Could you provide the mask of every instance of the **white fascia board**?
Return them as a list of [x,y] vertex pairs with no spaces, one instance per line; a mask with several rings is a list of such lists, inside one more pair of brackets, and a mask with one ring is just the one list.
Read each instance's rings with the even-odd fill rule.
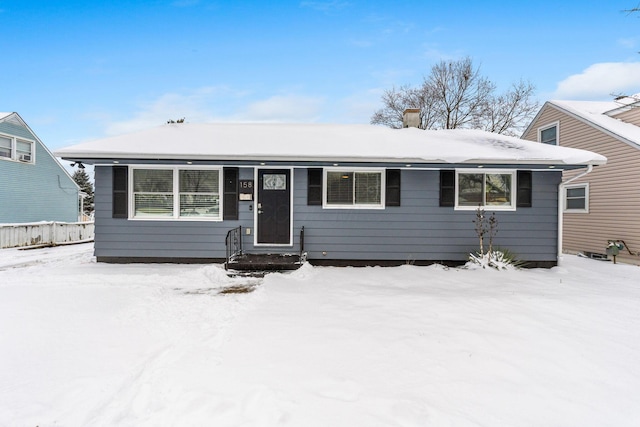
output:
[[303,162],[342,163],[393,163],[416,164],[440,164],[444,166],[456,164],[483,165],[532,165],[567,166],[586,166],[590,165],[597,166],[606,164],[606,160],[595,159],[585,162],[570,163],[559,159],[470,159],[454,162],[437,159],[411,158],[345,157],[332,157],[328,156],[316,157],[294,156],[224,156],[190,155],[185,154],[168,156],[164,155],[134,154],[129,153],[125,154],[110,153],[109,155],[89,155],[85,153],[64,153],[63,159],[71,161],[83,161],[83,159],[106,160],[142,160],[173,161],[177,160],[192,161],[221,161],[274,162],[286,162],[290,163]]

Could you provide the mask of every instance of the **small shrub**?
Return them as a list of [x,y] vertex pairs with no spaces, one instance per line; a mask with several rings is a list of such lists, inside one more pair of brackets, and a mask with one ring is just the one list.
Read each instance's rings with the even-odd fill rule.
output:
[[[476,211],[476,218],[474,221],[476,234],[478,235],[479,241],[480,252],[472,253],[469,254],[469,261],[472,265],[476,265],[485,268],[490,267],[499,270],[504,270],[510,267],[518,268],[524,264],[522,261],[518,261],[513,253],[506,249],[494,249],[493,244],[494,238],[498,231],[497,228],[498,222],[493,212],[487,219],[485,211],[480,206]],[[485,236],[488,237],[488,247],[486,251],[484,242]]]
[[519,268],[525,263],[516,259],[514,255],[509,251],[496,249],[482,255],[479,253],[473,253],[469,254],[469,260],[470,264],[479,266],[483,268],[493,268],[497,270],[506,270],[510,268]]

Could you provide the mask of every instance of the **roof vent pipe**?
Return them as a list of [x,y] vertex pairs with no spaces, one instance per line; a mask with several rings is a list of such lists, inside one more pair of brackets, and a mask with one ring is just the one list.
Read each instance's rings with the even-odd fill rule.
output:
[[417,108],[406,108],[403,113],[403,128],[413,127],[420,128],[421,121],[420,118],[420,114],[421,110]]

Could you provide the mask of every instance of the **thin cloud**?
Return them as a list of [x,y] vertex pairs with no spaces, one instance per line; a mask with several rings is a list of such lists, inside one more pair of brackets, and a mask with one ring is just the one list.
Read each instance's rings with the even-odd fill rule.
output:
[[239,114],[239,118],[244,121],[293,122],[311,122],[316,121],[325,102],[323,98],[292,95],[283,96],[277,95],[264,100],[257,101],[249,104],[245,110]]
[[441,50],[434,46],[424,45],[422,53],[423,57],[428,60],[434,62],[438,62],[444,60],[448,61],[458,59],[465,55],[460,51],[450,52],[446,52]]
[[617,40],[617,43],[621,46],[625,48],[634,49],[636,48],[638,40],[637,38],[622,38]]
[[618,62],[616,63],[598,63],[590,66],[580,73],[573,75],[558,83],[557,88],[552,97],[558,99],[593,100],[607,100],[611,99],[611,94],[615,94],[636,93],[640,91],[640,62],[628,62],[622,63]]
[[225,88],[204,87],[187,94],[175,93],[164,94],[152,101],[142,103],[130,119],[112,122],[107,125],[105,131],[106,135],[114,135],[131,132],[163,124],[170,120],[185,119],[192,122],[204,122],[211,121],[214,116],[212,109],[215,99],[222,94],[229,96]]
[[170,120],[176,120],[184,118],[188,122],[308,122],[318,121],[324,102],[323,98],[299,96],[273,96],[269,98],[249,103],[245,100],[249,95],[245,92],[234,92],[227,88],[217,87],[204,87],[188,93],[173,92],[164,94],[150,101],[140,103],[130,118],[123,120],[105,120],[106,124],[104,134],[109,135],[118,135],[161,125]]
[[359,48],[368,48],[373,46],[374,44],[371,40],[359,39],[351,39],[349,42],[350,45]]
[[172,1],[172,6],[179,7],[189,7],[197,5],[200,3],[200,0],[177,0],[173,2]]
[[349,2],[337,0],[331,1],[303,1],[300,3],[300,7],[307,8],[327,13],[328,12],[336,11],[344,9],[351,5]]
[[381,96],[384,90],[376,88],[354,93],[340,100],[337,110],[339,116],[330,118],[330,122],[341,123],[351,123],[368,124],[374,112],[381,107]]

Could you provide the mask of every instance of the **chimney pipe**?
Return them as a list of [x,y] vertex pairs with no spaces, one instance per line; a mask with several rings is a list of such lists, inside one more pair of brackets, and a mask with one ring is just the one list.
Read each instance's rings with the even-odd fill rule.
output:
[[403,128],[414,127],[419,129],[421,121],[420,118],[420,108],[406,108],[403,113]]

